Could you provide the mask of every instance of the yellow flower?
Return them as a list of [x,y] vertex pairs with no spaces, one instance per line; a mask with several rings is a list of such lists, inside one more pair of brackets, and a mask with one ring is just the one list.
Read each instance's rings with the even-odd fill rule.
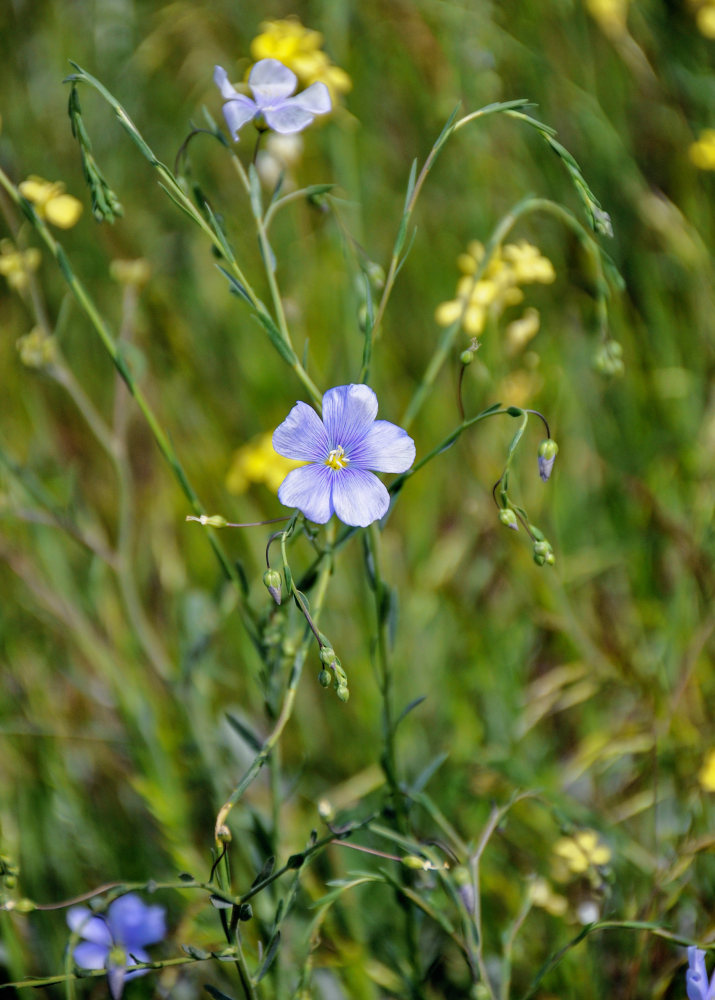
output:
[[498,397],[507,400],[510,405],[524,407],[534,398],[543,386],[543,380],[537,372],[528,370],[523,367],[510,373],[503,378],[499,386]]
[[116,281],[124,285],[140,288],[148,281],[151,274],[151,264],[144,258],[130,260],[116,259],[110,263],[110,276]]
[[522,239],[518,244],[507,244],[503,250],[503,258],[512,266],[516,283],[521,284],[536,283],[551,284],[556,277],[553,265],[549,259],[541,254],[538,248]]
[[505,331],[505,340],[507,351],[511,356],[518,353],[535,337],[539,330],[540,324],[540,316],[538,310],[530,306],[524,312],[522,316],[508,324]]
[[39,266],[41,258],[40,251],[36,248],[32,248],[22,251],[18,250],[10,240],[4,238],[0,243],[0,272],[6,279],[11,288],[20,291],[27,287],[30,273],[36,271]]
[[37,215],[60,228],[67,229],[73,227],[78,221],[83,209],[82,203],[72,196],[65,193],[65,185],[61,182],[50,182],[40,177],[32,175],[24,181],[19,184],[19,190],[22,195],[34,204]]
[[54,337],[47,335],[41,328],[36,326],[27,334],[17,340],[16,345],[22,361],[27,367],[39,369],[46,367],[54,363],[57,357],[57,350]]
[[701,34],[710,39],[715,39],[715,3],[709,2],[700,7],[696,14],[696,23]]
[[529,897],[533,905],[537,906],[546,910],[551,914],[555,916],[563,916],[567,911],[568,907],[568,903],[566,898],[554,892],[549,882],[545,879],[541,877],[537,877],[531,883],[529,889]]
[[629,0],[586,0],[586,6],[590,14],[606,34],[620,34],[625,32]]
[[315,82],[323,82],[328,88],[334,107],[341,95],[348,92],[352,86],[351,77],[343,70],[334,64],[322,49],[323,37],[321,33],[304,27],[297,18],[267,21],[261,24],[261,33],[251,42],[251,54],[255,61],[266,58],[274,58],[286,65],[297,75],[302,86],[306,87]]
[[715,170],[715,129],[706,129],[701,132],[698,140],[689,146],[689,156],[691,161],[698,169],[707,170]]
[[715,792],[715,749],[711,749],[706,756],[698,776],[698,780],[705,791],[711,792]]
[[611,858],[611,850],[599,841],[598,834],[592,830],[584,830],[577,833],[572,837],[564,837],[559,839],[554,846],[554,853],[565,862],[570,871],[574,874],[584,874],[591,868],[607,864]]
[[292,470],[306,463],[292,460],[279,455],[274,451],[272,443],[272,433],[268,432],[259,436],[235,451],[226,479],[226,488],[235,495],[244,493],[252,483],[263,483],[275,494],[286,475]]

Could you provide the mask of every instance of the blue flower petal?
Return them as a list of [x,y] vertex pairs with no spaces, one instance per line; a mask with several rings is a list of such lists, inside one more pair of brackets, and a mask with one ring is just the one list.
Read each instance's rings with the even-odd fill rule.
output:
[[120,964],[111,964],[108,969],[107,976],[109,990],[112,1000],[119,1000],[122,994],[125,979],[127,976],[125,966]]
[[258,112],[256,105],[248,98],[242,95],[237,95],[236,98],[226,102],[223,106],[223,113],[227,126],[234,141],[238,141],[238,133],[243,126],[253,119]]
[[268,58],[256,62],[249,75],[248,82],[258,106],[263,109],[281,102],[295,92],[298,81],[296,75],[286,66],[276,59]]
[[371,428],[378,411],[378,402],[374,391],[364,384],[352,384],[344,386],[339,386],[329,390],[323,395],[323,419],[331,448],[341,445],[350,459],[351,448],[360,444]]
[[265,108],[263,112],[266,123],[272,130],[280,134],[289,134],[301,131],[313,122],[315,116],[297,104],[292,103],[293,99],[288,99],[279,106],[274,108]]
[[78,967],[86,969],[104,969],[109,951],[109,947],[94,942],[84,941],[77,945],[73,952],[73,959]]
[[[133,948],[128,950],[127,959],[127,964],[130,966],[134,964],[148,962],[152,961],[149,955],[143,948]],[[127,971],[126,976],[127,980],[147,975],[149,970],[143,969]]]
[[273,433],[273,447],[278,454],[297,460],[324,463],[329,454],[330,447],[326,430],[316,412],[309,405],[299,401],[291,410],[288,416]]
[[688,949],[689,968],[686,973],[686,989],[688,1000],[709,1000],[710,996],[708,985],[706,968],[704,960],[705,952],[691,945]]
[[414,462],[416,451],[414,441],[402,428],[388,421],[379,420],[374,422],[364,439],[350,451],[350,466],[382,472],[398,473],[407,471]]
[[281,485],[278,491],[278,498],[281,503],[289,507],[298,508],[308,520],[320,524],[327,523],[333,512],[332,496],[334,483],[340,474],[325,465],[316,465],[302,466],[290,472]]
[[228,79],[228,75],[223,67],[216,65],[214,71],[213,81],[220,90],[225,100],[230,100],[239,95]]
[[290,99],[292,103],[300,107],[314,115],[327,113],[331,110],[332,104],[329,91],[326,85],[321,82],[315,82],[294,97]]
[[335,511],[340,520],[349,525],[364,527],[383,517],[389,507],[389,494],[383,483],[370,472],[358,469],[352,469],[348,467],[335,473],[333,481],[332,499]]
[[112,902],[107,910],[107,921],[115,943],[130,951],[137,948],[160,941],[166,933],[165,909],[158,905],[147,906],[139,896],[131,892]]
[[77,933],[85,940],[104,947],[105,951],[111,947],[113,942],[111,933],[106,921],[86,907],[80,906],[75,906],[68,909],[66,916],[67,924],[73,932]]

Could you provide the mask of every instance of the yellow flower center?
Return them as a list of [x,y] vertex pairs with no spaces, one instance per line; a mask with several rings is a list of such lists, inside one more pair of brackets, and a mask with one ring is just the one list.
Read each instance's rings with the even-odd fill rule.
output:
[[348,460],[345,456],[344,450],[342,446],[339,446],[331,451],[325,461],[325,465],[330,467],[335,470],[341,470],[348,464]]

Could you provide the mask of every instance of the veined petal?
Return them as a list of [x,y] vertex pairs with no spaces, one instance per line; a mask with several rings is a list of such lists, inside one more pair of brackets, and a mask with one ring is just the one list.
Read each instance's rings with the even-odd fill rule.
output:
[[289,98],[276,107],[265,108],[263,112],[267,125],[275,132],[281,134],[291,134],[301,131],[313,122],[314,114],[291,102],[295,99]]
[[307,465],[290,472],[281,485],[278,491],[278,500],[286,506],[298,508],[308,520],[320,524],[327,523],[333,512],[332,494],[334,482],[338,474],[332,469],[324,465]]
[[239,94],[230,83],[226,71],[221,66],[215,65],[213,80],[216,85],[220,90],[225,100],[233,99]]
[[365,470],[346,468],[335,473],[333,481],[332,497],[335,514],[347,525],[364,527],[381,518],[388,510],[390,501],[388,491],[382,482],[370,472]]
[[378,420],[373,423],[364,439],[350,450],[350,466],[382,472],[398,473],[407,471],[414,462],[416,450],[414,442],[407,432],[395,424],[388,421]]
[[238,141],[238,133],[243,126],[253,119],[258,111],[257,105],[246,96],[237,94],[236,97],[226,102],[223,106],[223,112],[225,120],[234,141]]
[[328,456],[330,448],[326,430],[316,412],[304,402],[297,402],[286,418],[273,433],[272,442],[276,453],[297,460],[324,463]]
[[262,108],[288,97],[295,91],[297,84],[297,76],[286,66],[276,59],[268,58],[256,62],[249,75],[248,82],[258,106]]
[[89,969],[104,969],[109,951],[109,947],[101,945],[97,943],[88,941],[84,941],[77,945],[73,952],[73,960],[80,968]]
[[111,947],[113,942],[111,933],[106,921],[101,917],[95,914],[85,906],[73,906],[67,912],[66,917],[67,923],[71,930],[89,942],[100,945],[107,949]]
[[119,964],[110,964],[108,968],[107,977],[110,995],[113,1000],[118,1000],[122,995],[124,983],[126,976],[126,966]]
[[330,448],[342,446],[350,460],[352,447],[358,446],[370,429],[375,419],[378,408],[377,398],[372,389],[363,384],[351,384],[330,389],[323,396],[323,418]]
[[166,935],[165,909],[159,905],[146,905],[138,895],[129,893],[111,902],[107,912],[107,922],[115,942],[127,950],[131,950],[160,941]]
[[291,102],[301,107],[305,110],[313,114],[323,114],[328,112],[332,109],[332,104],[329,90],[325,83],[319,81],[314,83],[298,94],[291,98]]

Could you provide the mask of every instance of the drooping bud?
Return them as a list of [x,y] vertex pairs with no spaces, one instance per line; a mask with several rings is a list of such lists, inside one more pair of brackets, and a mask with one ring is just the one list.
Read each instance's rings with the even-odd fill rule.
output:
[[503,508],[499,513],[499,519],[503,525],[514,530],[518,530],[518,520],[514,511],[510,508]]
[[277,570],[271,569],[267,569],[263,576],[263,582],[277,606],[281,604],[281,588],[282,582],[280,574]]
[[342,683],[337,686],[336,693],[338,698],[344,703],[348,701],[349,697],[349,690],[347,684]]
[[554,565],[555,561],[552,546],[546,539],[535,542],[533,550],[533,557],[536,564],[540,566],[547,565]]
[[558,452],[558,446],[553,439],[549,438],[541,442],[538,449],[538,464],[539,474],[543,482],[547,482],[551,474],[556,456]]
[[330,685],[331,681],[331,675],[329,671],[323,668],[318,674],[318,678],[319,682],[322,687],[326,688]]
[[472,363],[474,359],[474,354],[472,350],[466,349],[460,354],[459,359],[461,363],[465,367]]
[[199,523],[203,526],[208,526],[216,528],[221,528],[225,527],[229,524],[226,519],[220,515],[214,515],[210,516],[203,514],[199,516],[187,515],[186,520],[189,521],[195,521]]
[[333,665],[337,660],[337,656],[333,648],[329,645],[322,645],[320,649],[320,659],[322,663],[329,667]]

